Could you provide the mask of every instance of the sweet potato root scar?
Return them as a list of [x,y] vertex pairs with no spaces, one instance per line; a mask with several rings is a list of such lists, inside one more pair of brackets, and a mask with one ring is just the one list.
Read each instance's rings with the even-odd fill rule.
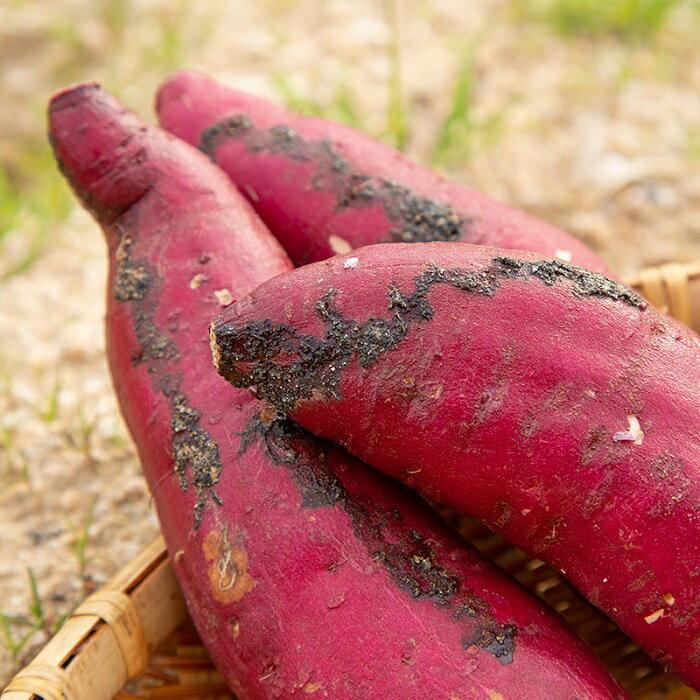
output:
[[349,242],[342,238],[332,233],[329,237],[329,244],[333,252],[337,254],[342,254],[350,252],[352,248]]
[[634,415],[628,415],[628,430],[615,433],[613,438],[615,442],[625,441],[632,442],[636,445],[641,445],[644,437],[644,433],[641,428],[638,418]]
[[223,307],[229,306],[234,300],[233,296],[228,289],[222,289],[220,290],[216,290],[214,293],[220,305]]
[[210,531],[206,537],[203,547],[205,558],[210,562],[208,572],[212,593],[219,602],[228,603],[238,601],[257,584],[247,571],[248,565],[247,553],[241,548],[234,547],[225,531],[214,530]]
[[190,289],[198,289],[202,283],[208,280],[208,276],[203,273],[199,273],[194,276],[190,282]]
[[665,612],[665,608],[660,608],[655,611],[651,613],[644,618],[647,624],[651,624],[655,622],[659,619],[664,616]]

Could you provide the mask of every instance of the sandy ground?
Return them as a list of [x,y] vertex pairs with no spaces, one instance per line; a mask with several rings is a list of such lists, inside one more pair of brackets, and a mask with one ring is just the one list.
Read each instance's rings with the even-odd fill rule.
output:
[[[298,95],[329,107],[342,91],[352,102],[359,123],[371,133],[386,137],[387,83],[392,70],[387,46],[398,35],[409,130],[408,153],[426,163],[450,102],[463,54],[474,40],[471,152],[443,165],[450,176],[557,224],[588,242],[621,274],[665,260],[700,259],[700,53],[694,48],[700,15],[682,7],[658,36],[638,45],[612,39],[561,39],[545,26],[519,21],[512,4],[495,0],[398,2],[398,31],[378,4],[368,0],[276,1],[209,4],[151,0],[141,3],[103,2],[90,5],[64,0],[41,10],[38,3],[9,2],[0,6],[0,163],[8,177],[21,178],[21,150],[44,140],[43,106],[52,92],[70,81],[97,79],[141,113],[150,116],[153,89],[177,66],[202,68],[243,89],[280,99],[278,73]],[[27,569],[33,571],[44,610],[44,625],[15,657],[0,645],[0,682],[29,659],[45,641],[53,624],[95,586],[105,581],[157,534],[157,524],[131,445],[119,418],[105,365],[103,331],[105,258],[100,232],[83,211],[73,204],[66,218],[44,221],[46,234],[39,259],[24,272],[0,280],[0,609],[5,615],[28,616],[30,602]],[[21,257],[28,243],[21,220],[0,243],[0,270]],[[32,173],[36,179],[56,177],[48,159]],[[81,528],[87,537],[83,555],[80,549]]]

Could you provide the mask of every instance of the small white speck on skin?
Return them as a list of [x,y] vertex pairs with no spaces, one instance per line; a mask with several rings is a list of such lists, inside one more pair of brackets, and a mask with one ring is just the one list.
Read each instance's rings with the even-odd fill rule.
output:
[[566,262],[571,262],[572,256],[571,251],[560,249],[555,250],[555,256],[560,259]]
[[203,273],[199,273],[194,276],[190,282],[190,289],[198,289],[202,283],[208,280],[208,276]]
[[531,509],[527,508],[521,510],[521,514],[524,516],[530,513],[531,511]]
[[668,593],[664,595],[663,599],[666,604],[670,606],[674,605],[675,601],[675,597],[670,593]]
[[609,579],[606,577],[604,578],[603,579],[603,583],[607,583]]
[[219,303],[222,307],[226,307],[232,303],[234,299],[231,293],[228,289],[223,289],[217,290],[214,293]]
[[664,608],[661,608],[644,617],[644,619],[647,624],[651,624],[655,622],[659,619],[664,616],[665,610]]
[[596,392],[594,391],[595,390],[589,389],[585,391],[585,394],[591,398],[595,398],[596,396]]
[[634,415],[627,415],[629,427],[627,431],[616,432],[613,437],[615,442],[625,441],[628,442],[632,442],[636,445],[641,445],[643,441],[644,435],[637,417]]
[[359,258],[355,257],[351,257],[344,261],[343,267],[346,269],[352,269],[356,268],[359,262]]
[[334,253],[339,254],[347,253],[352,250],[352,246],[344,239],[334,234],[330,234],[328,241],[330,246]]

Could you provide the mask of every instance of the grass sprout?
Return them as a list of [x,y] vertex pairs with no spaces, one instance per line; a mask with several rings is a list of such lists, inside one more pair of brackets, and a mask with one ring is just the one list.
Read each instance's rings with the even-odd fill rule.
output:
[[36,579],[31,569],[27,569],[29,588],[29,606],[27,615],[12,616],[0,611],[0,643],[7,649],[16,664],[19,655],[39,630],[46,630],[46,620],[43,606],[38,591]]
[[527,0],[518,3],[519,9],[526,15],[553,26],[560,34],[567,36],[577,35],[600,36],[611,35],[627,40],[635,39],[639,40],[648,39],[664,25],[670,12],[684,0]]

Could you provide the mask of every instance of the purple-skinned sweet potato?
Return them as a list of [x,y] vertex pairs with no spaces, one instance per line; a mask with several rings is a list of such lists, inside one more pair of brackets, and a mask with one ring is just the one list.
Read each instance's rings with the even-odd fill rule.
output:
[[219,371],[237,387],[254,386],[258,394],[313,433],[338,442],[364,460],[434,500],[475,517],[530,554],[554,566],[649,653],[700,689],[700,346],[697,336],[680,324],[657,313],[633,291],[597,273],[533,254],[451,243],[371,246],[278,276],[220,314],[211,327]]
[[108,358],[116,392],[152,492],[168,547],[191,613],[212,657],[240,698],[326,697],[331,698],[610,698],[624,695],[600,664],[560,620],[452,534],[416,495],[363,465],[339,447],[313,437],[242,390],[233,390],[212,367],[207,334],[209,319],[228,298],[242,296],[268,277],[291,268],[291,262],[221,171],[190,146],[146,124],[93,84],[58,93],[49,107],[50,135],[58,161],[76,193],[103,227],[109,248],[107,329]]
[[509,207],[467,187],[451,183],[429,169],[417,165],[398,152],[349,127],[320,118],[300,116],[276,104],[224,86],[203,73],[188,71],[175,74],[160,88],[156,103],[162,126],[209,154],[225,171],[249,201],[298,266],[366,245],[385,242],[458,241],[504,248],[532,250],[610,275],[603,261],[584,244],[550,224]]

